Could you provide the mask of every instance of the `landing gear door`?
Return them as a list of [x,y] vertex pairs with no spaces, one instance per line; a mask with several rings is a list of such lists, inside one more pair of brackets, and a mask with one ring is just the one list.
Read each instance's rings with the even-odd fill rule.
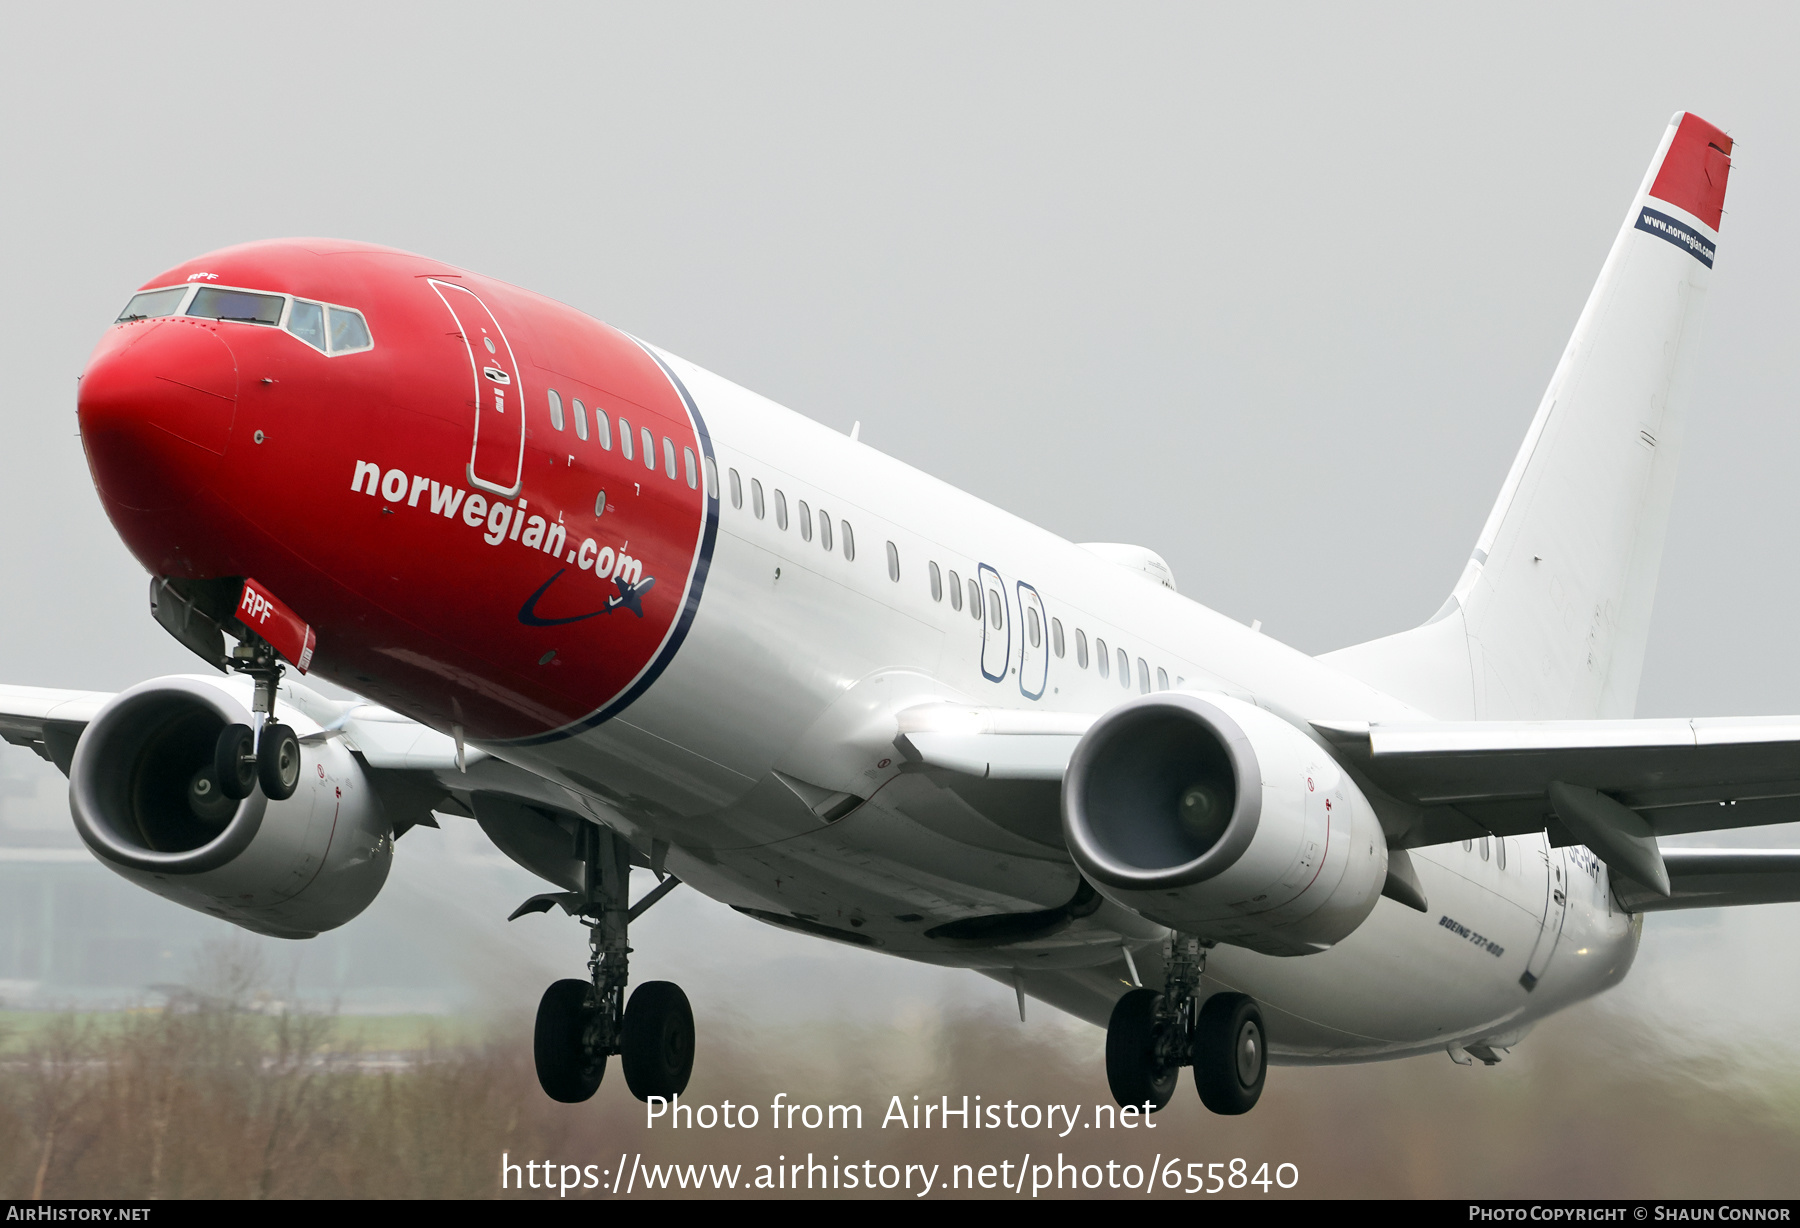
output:
[[462,286],[431,279],[429,283],[444,302],[467,349],[473,383],[474,432],[467,478],[471,485],[508,498],[517,495],[521,489],[524,436],[524,395],[520,367],[498,322],[480,297]]
[[992,682],[1003,682],[1007,677],[1011,660],[1012,634],[1014,621],[1007,607],[1007,587],[994,568],[986,564],[979,564],[977,578],[982,592],[983,612],[981,666],[983,677]]
[[1521,975],[1520,982],[1527,991],[1534,989],[1546,971],[1560,936],[1567,910],[1568,896],[1568,878],[1564,850],[1550,847],[1547,842],[1540,854],[1544,863],[1546,898],[1540,934],[1528,960],[1526,971]]
[[1033,586],[1021,581],[1016,584],[1017,603],[1020,614],[1020,643],[1019,688],[1025,697],[1035,700],[1041,698],[1047,685],[1048,651],[1048,628],[1041,598]]

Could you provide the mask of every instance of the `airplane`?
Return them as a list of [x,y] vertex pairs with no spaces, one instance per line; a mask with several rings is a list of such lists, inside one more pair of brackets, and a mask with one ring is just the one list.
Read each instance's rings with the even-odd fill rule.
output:
[[[115,694],[0,686],[0,732],[67,773],[76,831],[106,866],[150,891],[261,934],[302,939],[351,921],[379,892],[403,835],[464,820],[551,887],[512,916],[562,911],[589,930],[588,974],[556,981],[539,1002],[532,1045],[542,1090],[571,1104],[593,1096],[613,1056],[639,1099],[684,1091],[696,1055],[692,1004],[672,982],[630,983],[630,926],[681,882],[760,922],[877,952],[978,973],[1106,1029],[1105,1076],[1120,1104],[1160,1110],[1187,1067],[1207,1108],[1235,1115],[1258,1102],[1270,1064],[1326,1064],[1446,1052],[1459,1063],[1498,1062],[1539,1020],[1622,980],[1649,911],[1800,900],[1800,852],[1663,849],[1658,838],[1800,820],[1800,717],[1633,718],[1733,140],[1694,114],[1670,120],[1460,580],[1423,625],[1315,658],[1181,596],[1166,562],[1139,545],[1068,542],[574,308],[407,251],[327,238],[260,241],[205,254],[147,280],[96,344],[78,386],[79,431],[96,490],[116,531],[149,573],[152,616],[213,672],[154,678]],[[297,680],[314,673],[359,698],[338,701]]]

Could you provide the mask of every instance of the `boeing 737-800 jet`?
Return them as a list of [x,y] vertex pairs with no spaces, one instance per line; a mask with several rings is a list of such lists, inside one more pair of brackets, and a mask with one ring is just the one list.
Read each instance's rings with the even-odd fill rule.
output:
[[[629,924],[681,882],[768,924],[915,960],[976,970],[1107,1029],[1106,1074],[1120,1103],[1161,1108],[1188,1065],[1207,1107],[1238,1114],[1257,1102],[1269,1064],[1363,1061],[1436,1051],[1492,1063],[1544,1016],[1618,983],[1632,964],[1645,911],[1800,899],[1800,853],[1662,850],[1657,837],[1800,819],[1800,718],[1632,719],[1733,141],[1697,116],[1669,124],[1455,591],[1424,626],[1317,658],[1183,598],[1163,560],[1144,547],[1066,542],[620,330],[522,289],[410,253],[331,239],[272,240],[211,252],[148,280],[100,340],[79,383],[79,428],[95,485],[113,525],[148,571],[153,617],[216,672],[152,679],[115,695],[0,687],[0,732],[68,773],[75,827],[98,859],[146,889],[263,934],[301,939],[351,921],[381,890],[398,839],[419,825],[470,821],[550,887],[513,915],[561,909],[592,932],[589,975],[551,984],[538,1007],[534,1054],[544,1091],[567,1102],[593,1095],[613,1054],[640,1098],[685,1089],[696,1051],[689,999],[670,982],[628,983]],[[295,680],[312,671],[366,699],[332,701]]]

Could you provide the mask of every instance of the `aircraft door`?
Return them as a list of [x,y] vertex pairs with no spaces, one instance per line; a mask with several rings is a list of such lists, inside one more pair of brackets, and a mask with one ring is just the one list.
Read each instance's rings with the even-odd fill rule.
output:
[[1007,677],[1012,657],[1011,651],[1014,620],[1008,608],[1007,587],[994,568],[986,564],[979,564],[977,571],[977,581],[981,589],[983,606],[981,668],[984,678],[992,682],[1003,682]]
[[1544,865],[1545,879],[1545,904],[1541,929],[1520,982],[1528,991],[1534,989],[1543,976],[1552,957],[1563,927],[1568,905],[1568,875],[1564,849],[1550,847],[1547,841],[1539,853]]
[[478,296],[464,287],[431,279],[430,284],[447,306],[468,353],[474,389],[474,433],[467,477],[471,485],[509,498],[518,494],[522,484],[522,459],[524,439],[524,394],[520,367],[497,320]]
[[1049,651],[1047,621],[1040,596],[1032,585],[1021,581],[1016,584],[1017,607],[1020,613],[1019,639],[1021,650],[1019,670],[1019,686],[1023,696],[1035,700],[1041,698],[1046,688]]

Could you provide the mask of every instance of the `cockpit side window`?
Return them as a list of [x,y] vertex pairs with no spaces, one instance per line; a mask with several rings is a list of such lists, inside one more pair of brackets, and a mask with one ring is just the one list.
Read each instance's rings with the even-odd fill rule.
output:
[[142,292],[132,297],[115,322],[126,322],[175,314],[188,290],[186,285]]
[[324,322],[324,310],[321,304],[295,298],[289,313],[286,326],[288,331],[309,345],[322,351],[326,349]]
[[368,328],[361,313],[343,307],[333,306],[329,308],[330,351],[333,355],[371,348],[373,343]]
[[286,301],[285,296],[211,286],[199,288],[186,312],[188,316],[273,326],[279,323]]

